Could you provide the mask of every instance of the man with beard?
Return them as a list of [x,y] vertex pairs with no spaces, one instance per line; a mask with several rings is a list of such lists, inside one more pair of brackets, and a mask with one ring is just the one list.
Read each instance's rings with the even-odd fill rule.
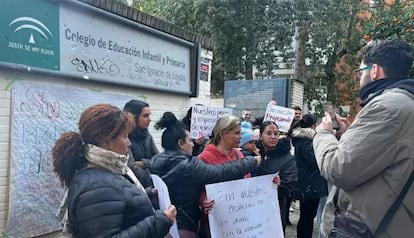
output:
[[[414,168],[414,127],[412,123],[414,119],[414,80],[408,77],[413,60],[413,50],[407,43],[397,40],[384,40],[372,42],[362,49],[360,67],[355,71],[360,80],[360,95],[362,108],[349,128],[342,128],[344,133],[338,142],[333,134],[332,121],[329,113],[325,113],[322,123],[316,128],[317,132],[313,144],[318,165],[323,176],[334,186],[331,191],[324,212],[322,220],[322,234],[325,236],[331,233],[331,237],[343,237],[334,234],[336,229],[341,230],[340,222],[345,220],[364,230],[364,237],[410,237],[414,232],[414,190],[412,186],[412,172]],[[348,228],[346,232],[353,230]]]

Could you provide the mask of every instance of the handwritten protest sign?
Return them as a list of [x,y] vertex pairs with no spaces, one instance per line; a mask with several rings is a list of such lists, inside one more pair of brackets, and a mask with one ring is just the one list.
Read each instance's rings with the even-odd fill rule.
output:
[[206,185],[207,198],[214,199],[215,203],[213,208],[209,214],[209,221],[212,238],[229,238],[236,237],[238,238],[283,237],[279,206],[278,204],[277,187],[272,183],[273,175],[264,175],[264,176]]
[[289,129],[292,122],[294,118],[294,110],[289,108],[279,106],[272,104],[268,104],[266,110],[265,116],[263,121],[271,121],[275,122],[278,126],[279,127],[279,131],[284,132],[288,132]]
[[203,136],[208,139],[211,134],[212,130],[218,118],[222,116],[231,114],[233,110],[228,108],[210,107],[206,106],[194,105],[192,110],[191,125],[190,131],[191,137],[195,139]]
[[[166,210],[171,204],[168,187],[167,186],[164,182],[158,175],[152,174],[151,173],[151,177],[153,181],[154,187],[157,189],[158,193],[159,206],[161,210]],[[175,220],[174,223],[170,230],[169,234],[170,234],[172,238],[179,238],[177,223]]]

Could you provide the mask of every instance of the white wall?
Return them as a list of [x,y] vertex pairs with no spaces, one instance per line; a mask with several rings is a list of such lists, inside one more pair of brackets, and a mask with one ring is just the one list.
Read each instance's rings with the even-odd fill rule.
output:
[[[201,103],[208,106],[210,102],[210,75],[208,81],[200,81],[199,97],[195,98],[190,98],[184,95],[149,90],[117,85],[105,84],[90,81],[78,80],[52,76],[35,74],[28,72],[15,71],[7,69],[0,68],[0,233],[6,230],[9,200],[10,151],[10,129],[11,125],[10,121],[11,89],[15,80],[30,80],[30,81],[50,84],[58,86],[82,88],[111,93],[136,96],[139,99],[145,99],[149,104],[152,112],[151,116],[153,121],[150,126],[150,131],[157,145],[161,150],[160,143],[161,131],[156,131],[153,126],[165,111],[170,111],[176,114],[178,119],[182,119],[191,105],[197,103]],[[201,53],[205,57],[212,58],[212,53],[203,49]],[[43,236],[44,237],[59,237],[60,233]]]

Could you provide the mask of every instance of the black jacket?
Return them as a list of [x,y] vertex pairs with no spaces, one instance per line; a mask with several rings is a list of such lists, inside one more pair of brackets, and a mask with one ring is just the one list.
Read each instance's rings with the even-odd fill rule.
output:
[[297,184],[293,197],[296,199],[313,199],[325,196],[327,196],[328,192],[327,183],[325,179],[321,176],[316,160],[312,144],[313,138],[316,132],[310,128],[297,128],[292,131],[292,143],[295,148],[295,158],[298,171],[298,180]]
[[150,159],[155,155],[159,153],[159,152],[155,144],[151,135],[148,131],[147,129],[136,128],[129,134],[129,138],[132,144],[131,149],[133,153],[134,159],[137,161],[144,159]]
[[205,184],[220,182],[228,180],[237,179],[250,172],[253,167],[256,167],[256,163],[253,157],[249,157],[223,164],[217,165],[211,165],[207,164],[195,157],[189,156],[180,151],[166,151],[159,154],[150,161],[151,173],[156,174],[161,177],[168,187],[171,201],[177,208],[177,218],[178,228],[196,231],[198,227],[198,222],[201,216],[198,202],[201,189]]
[[129,134],[129,138],[132,144],[130,150],[133,153],[130,153],[130,160],[127,165],[132,169],[135,174],[145,188],[153,188],[153,183],[149,171],[146,169],[142,169],[135,165],[134,161],[149,160],[155,155],[159,153],[156,147],[152,137],[150,133],[149,133],[147,129],[136,128]]
[[[149,190],[151,190],[153,187],[153,183],[150,175],[149,170],[148,170],[141,168],[137,165],[135,160],[132,154],[132,152],[130,149],[129,154],[128,167],[133,171],[135,175],[144,187],[145,188]],[[142,160],[145,161],[145,159]]]
[[86,168],[78,172],[74,177],[69,188],[68,199],[68,218],[71,225],[71,230],[74,237],[88,238],[89,237],[108,237],[127,238],[131,237],[150,238],[162,238],[168,233],[170,226],[169,222],[163,211],[157,211],[154,213],[151,203],[147,195],[122,176],[105,169],[95,168]]
[[275,148],[264,153],[265,150],[260,140],[257,145],[257,146],[261,152],[262,160],[260,165],[256,169],[252,171],[252,176],[257,176],[269,174],[274,174],[278,171],[281,180],[281,184],[278,190],[279,196],[288,196],[289,194],[295,186],[297,179],[297,170],[295,161],[293,157],[290,152],[290,138],[281,138]]

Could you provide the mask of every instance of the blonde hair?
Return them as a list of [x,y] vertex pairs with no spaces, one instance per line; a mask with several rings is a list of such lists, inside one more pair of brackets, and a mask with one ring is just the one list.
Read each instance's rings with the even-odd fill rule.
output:
[[227,115],[220,117],[217,121],[212,131],[212,137],[210,141],[211,144],[218,145],[221,139],[221,133],[225,133],[229,132],[235,128],[236,126],[240,126],[241,123],[239,118],[232,115]]

